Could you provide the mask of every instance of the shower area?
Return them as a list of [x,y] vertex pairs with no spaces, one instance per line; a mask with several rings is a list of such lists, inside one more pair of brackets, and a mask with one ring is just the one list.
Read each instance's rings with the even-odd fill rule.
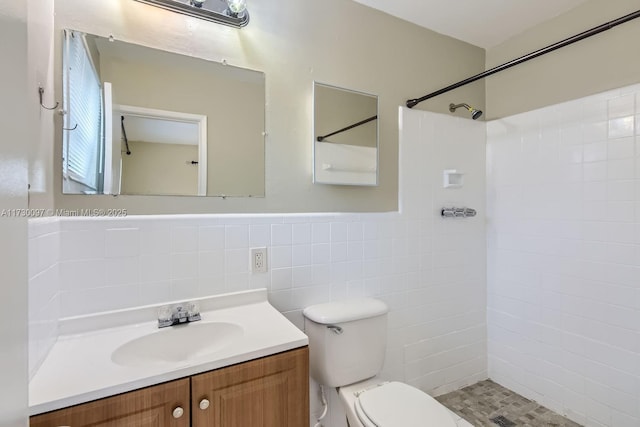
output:
[[[449,153],[448,161],[431,167],[442,168],[429,172],[432,183],[444,167],[468,171],[463,188],[438,190],[438,201],[477,206],[487,232],[480,236],[477,222],[464,218],[444,218],[440,227],[466,228],[479,239],[486,239],[486,314],[488,378],[496,384],[482,383],[449,395],[447,390],[431,389],[445,404],[479,426],[541,426],[640,427],[640,84],[492,121],[478,122],[450,115],[402,109],[401,178],[403,216],[419,210],[412,201],[420,200],[420,188],[408,181],[420,181],[421,168],[412,165],[425,151],[437,156],[443,149]],[[469,188],[486,166],[486,183]],[[487,210],[475,197],[485,192]],[[545,408],[567,418],[558,417]]]
[[640,424],[640,85],[634,85],[487,123],[487,307],[489,375],[493,380],[586,426],[632,427]]
[[[435,392],[443,403],[478,426],[545,426],[640,427],[640,83],[483,123],[487,133],[472,142],[487,149],[478,160],[486,170],[486,288],[487,373],[489,379],[447,394]],[[436,134],[454,133],[461,123],[445,114],[462,107],[468,111],[466,122],[479,118],[482,112],[466,104],[450,103],[442,96],[443,114],[404,111],[403,135],[423,135],[401,138],[401,152],[410,148],[413,139],[439,147],[443,141],[433,140],[426,122],[440,129]],[[407,101],[408,107],[588,37],[640,16],[640,10],[519,58],[428,95]],[[413,114],[420,114],[421,125],[414,129]],[[477,152],[459,152],[466,160]]]

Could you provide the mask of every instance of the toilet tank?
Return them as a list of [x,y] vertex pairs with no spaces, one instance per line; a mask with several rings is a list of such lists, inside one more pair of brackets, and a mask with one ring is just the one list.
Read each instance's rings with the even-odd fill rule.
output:
[[305,319],[305,331],[309,339],[310,363],[310,376],[320,384],[332,387],[338,387],[358,382],[377,375],[382,368],[386,349],[387,323],[388,308],[384,302],[370,298],[359,298],[314,305],[306,308],[303,312]]

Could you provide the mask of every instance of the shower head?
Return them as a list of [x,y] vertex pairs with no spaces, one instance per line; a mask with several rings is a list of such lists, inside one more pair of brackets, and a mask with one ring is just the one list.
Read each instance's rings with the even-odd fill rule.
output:
[[449,108],[450,112],[455,112],[457,108],[462,107],[463,107],[469,111],[473,120],[476,120],[482,116],[483,112],[480,110],[474,108],[465,103],[457,104],[450,103]]

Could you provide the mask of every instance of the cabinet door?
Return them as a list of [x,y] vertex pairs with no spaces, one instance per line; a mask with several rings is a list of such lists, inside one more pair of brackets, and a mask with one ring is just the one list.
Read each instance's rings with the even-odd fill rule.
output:
[[[31,417],[30,422],[30,427],[56,427],[60,426],[83,427],[188,427],[190,423],[190,396],[189,379],[182,379],[110,397],[44,414]],[[177,407],[182,409],[182,415],[176,418],[180,414],[180,410],[176,411]]]
[[309,395],[308,348],[305,347],[203,374],[192,376],[192,427],[309,427]]

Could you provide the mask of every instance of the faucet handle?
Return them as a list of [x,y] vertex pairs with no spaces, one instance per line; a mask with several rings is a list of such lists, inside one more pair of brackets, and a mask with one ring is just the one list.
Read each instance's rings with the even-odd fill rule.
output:
[[201,319],[200,313],[199,306],[197,302],[190,302],[186,303],[186,308],[187,316],[189,321],[196,321]]
[[171,326],[173,323],[173,311],[170,305],[166,305],[158,308],[158,326],[160,327]]

